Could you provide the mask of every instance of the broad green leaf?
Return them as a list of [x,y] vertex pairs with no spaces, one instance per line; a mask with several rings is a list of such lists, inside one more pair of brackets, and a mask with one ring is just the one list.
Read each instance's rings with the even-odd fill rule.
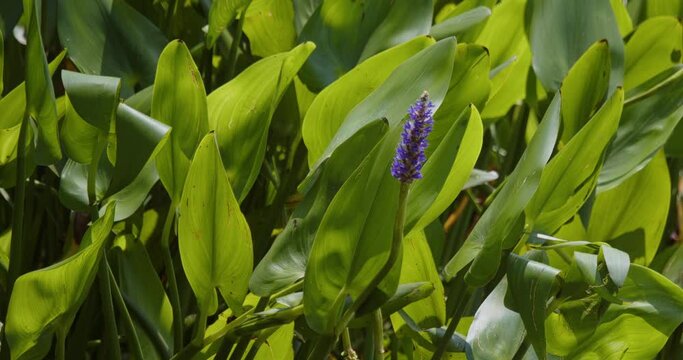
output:
[[[364,46],[358,62],[361,62],[373,55],[390,48],[405,42],[415,37],[428,34],[431,27],[433,9],[431,5],[432,1],[428,0],[417,3],[409,0],[395,0],[390,3],[390,8],[381,22],[373,31]],[[365,14],[361,16],[361,23],[363,22]]]
[[681,62],[681,50],[683,39],[683,30],[678,19],[674,17],[654,17],[640,24],[626,45],[624,86],[627,91],[641,84],[655,75]]
[[[433,136],[429,139],[431,144],[429,157],[423,168],[423,173],[431,175],[415,183],[412,187],[408,200],[410,207],[406,215],[406,231],[420,231],[444,212],[455,199],[469,179],[469,175],[472,171],[481,149],[483,138],[483,127],[479,113],[475,107],[471,106],[463,112],[459,118],[454,121],[444,118],[435,117],[435,121],[442,121],[442,126],[451,125],[443,139],[447,142],[447,146],[439,146],[442,141],[434,141]],[[438,192],[433,191],[440,188]]]
[[493,277],[498,269],[502,254],[502,250],[513,247],[519,239],[522,230],[519,225],[524,209],[538,187],[541,176],[541,171],[552,154],[560,127],[560,97],[558,93],[553,100],[546,112],[542,121],[534,136],[515,169],[507,178],[507,182],[481,217],[460,249],[445,267],[444,272],[447,280],[451,279],[468,265],[472,263],[467,273],[466,280],[473,285],[482,285],[488,283]]
[[384,51],[364,61],[324,89],[314,99],[307,112],[302,125],[302,136],[308,150],[308,159],[309,165],[313,165],[323,153],[328,144],[333,138],[349,112],[359,103],[382,84],[392,73],[392,71],[407,59],[434,43],[432,39],[425,37],[418,37],[413,40]]
[[78,115],[90,125],[99,129],[102,133],[107,134],[110,130],[111,123],[114,117],[119,100],[120,90],[120,79],[112,77],[104,76],[87,75],[70,71],[62,70],[62,80],[71,105]]
[[438,274],[427,239],[423,231],[415,231],[406,237],[403,242],[404,249],[400,280],[401,284],[413,283],[423,281],[430,283],[434,286],[434,290],[430,296],[422,300],[413,303],[407,306],[402,309],[422,328],[427,328],[440,327],[446,323],[446,313],[444,297],[444,289]]
[[611,279],[617,287],[622,287],[627,276],[630,265],[630,259],[629,254],[609,246],[603,245],[600,249],[601,257],[604,261]]
[[156,162],[161,180],[173,200],[179,201],[191,159],[200,140],[208,132],[208,116],[206,95],[202,79],[189,51],[183,42],[177,40],[169,43],[161,54],[157,68],[152,100],[151,117],[173,128],[168,140],[160,150]]
[[249,39],[252,54],[262,57],[265,57],[290,50],[295,46],[296,34],[294,19],[294,9],[292,1],[286,0],[253,0],[247,9],[245,14],[244,27],[244,32]]
[[609,45],[611,62],[611,69],[609,87],[610,94],[623,83],[624,71],[624,45],[609,1],[579,0],[575,1],[551,0],[528,0],[528,34],[532,52],[532,62],[533,68],[539,80],[548,91],[555,91],[559,89],[562,81],[573,64],[586,50],[590,45],[601,39],[606,39]]
[[250,290],[260,296],[269,296],[298,280],[304,277],[307,262],[314,238],[321,220],[335,194],[372,148],[382,137],[388,127],[385,121],[378,120],[367,125],[358,131],[333,154],[326,163],[322,165],[318,179],[292,214],[286,226],[278,236],[265,256],[256,267],[250,282]]
[[400,0],[396,1],[384,0],[365,2],[349,0],[324,0],[310,17],[301,31],[297,41],[312,41],[317,45],[317,49],[307,62],[302,70],[301,77],[304,82],[315,91],[321,90],[362,61],[379,52],[418,36],[427,34],[431,28],[432,0],[416,2],[408,0]]
[[205,316],[213,315],[217,309],[216,287],[233,311],[239,308],[246,295],[249,276],[252,269],[252,247],[250,231],[246,220],[242,214],[222,165],[214,133],[204,136],[198,147],[189,169],[182,198],[178,223],[178,237],[180,253],[184,271],[197,299],[200,312]]
[[26,55],[26,115],[37,123],[36,149],[35,160],[38,165],[49,165],[62,158],[58,132],[58,120],[56,106],[55,95],[41,36],[39,7],[35,6],[36,0],[24,0],[25,13],[28,18],[28,25]]
[[211,2],[211,6],[209,10],[208,22],[209,24],[206,37],[206,41],[209,47],[213,47],[220,34],[237,16],[239,11],[249,4],[253,0],[217,0]]
[[493,290],[479,307],[474,315],[474,319],[468,331],[466,341],[471,344],[473,354],[475,359],[488,360],[511,360],[524,340],[526,333],[521,316],[517,313],[505,307],[504,301],[506,293],[509,289],[507,277],[503,277]]
[[[323,217],[315,237],[307,265],[304,281],[304,296],[306,321],[316,332],[329,334],[333,332],[347,296],[357,297],[384,265],[387,261],[392,239],[392,231],[398,204],[399,182],[390,175],[389,167],[399,140],[399,128],[394,128],[375,147],[344,184],[333,199]],[[387,297],[394,293],[398,284],[398,279],[393,279],[395,283],[385,284],[384,288],[378,287]],[[400,260],[393,267],[400,267]]]
[[676,66],[674,74],[645,91],[627,99],[624,104],[624,108],[616,135],[608,150],[599,179],[598,192],[604,191],[621,183],[634,173],[643,168],[666,142],[683,116],[683,66]]
[[508,286],[505,302],[506,306],[511,308],[519,313],[527,333],[527,339],[532,345],[539,359],[546,359],[545,321],[548,302],[560,286],[559,279],[560,270],[554,268],[541,262],[510,253],[507,266]]
[[[490,67],[489,55],[487,49],[479,45],[467,44],[457,44],[454,63],[448,90],[439,109],[434,115],[434,128],[430,136],[430,143],[439,143],[452,122],[448,119],[460,114],[471,104],[480,109],[485,105],[491,89],[491,84],[488,78]],[[435,148],[427,148],[427,155]]]
[[598,111],[591,119],[559,152],[548,164],[543,170],[538,188],[528,205],[526,210],[527,222],[533,230],[549,234],[554,233],[563,224],[574,216],[588,198],[595,187],[602,164],[603,155],[618,126],[623,104],[623,91],[619,87],[614,94]]
[[294,357],[294,349],[292,344],[292,340],[294,336],[294,322],[279,327],[269,336],[263,342],[259,348],[254,359],[257,360],[292,360]]
[[122,78],[122,95],[127,96],[131,95],[136,87],[152,85],[158,57],[167,41],[159,29],[124,1],[120,0],[95,0],[91,1],[69,0],[58,0],[58,27],[60,39],[63,47],[68,49],[70,58],[82,73],[113,76]]
[[486,119],[501,117],[507,113],[510,107],[525,97],[526,80],[531,58],[528,42],[524,35],[524,11],[527,0],[512,0],[502,2],[495,6],[491,15],[475,43],[486,47],[490,54],[491,70],[512,62],[509,66],[495,74],[491,73],[491,94],[481,116]]
[[334,152],[336,148],[362,127],[370,122],[380,118],[386,118],[391,128],[395,128],[404,117],[409,107],[425,90],[429,92],[432,101],[436,108],[440,107],[448,90],[456,52],[456,41],[453,37],[438,42],[414,55],[397,67],[385,82],[351,110],[318,160],[311,168],[310,174],[314,174],[318,166],[322,163]]
[[566,359],[621,359],[630,360],[654,358],[666,342],[669,336],[683,321],[683,290],[661,275],[647,268],[633,264],[624,285],[618,292],[618,297],[624,300],[623,305],[611,304],[602,318],[593,335],[576,346]]
[[260,171],[265,154],[268,131],[273,114],[285,91],[304,62],[316,47],[310,42],[298,46],[289,52],[274,55],[256,62],[231,81],[212,92],[208,98],[209,128],[215,131],[223,163],[239,203],[243,200],[253,185]]
[[609,242],[612,246],[628,252],[636,263],[643,265],[649,264],[657,253],[667,220],[671,194],[670,190],[671,186],[668,169],[665,156],[660,152],[647,166],[617,186],[613,188],[598,194],[592,208],[586,238],[592,241]]
[[[85,212],[89,211],[90,201],[88,197],[87,183],[88,177],[88,164],[79,163],[68,158],[60,173],[59,196],[60,201],[63,205],[72,210]],[[109,184],[111,180],[111,170],[112,166],[109,162],[106,156],[102,156],[98,165],[98,169],[96,177],[95,196],[98,201],[104,199]]]
[[646,2],[646,9],[647,17],[650,18],[660,16],[672,16],[680,18],[683,12],[683,8],[682,4],[678,1],[674,0],[651,0]]
[[82,164],[88,164],[92,162],[93,150],[97,144],[99,131],[96,127],[92,126],[79,115],[72,105],[67,96],[66,99],[66,106],[65,115],[62,121],[60,132],[62,144],[65,152],[69,159]]
[[[122,294],[127,300],[127,305],[133,316],[136,331],[140,339],[143,352],[145,359],[161,359],[168,358],[173,347],[172,321],[173,317],[171,306],[161,282],[143,244],[131,234],[127,234],[115,238],[112,257],[118,264],[118,281]],[[149,333],[153,332],[155,337],[165,345],[164,349],[156,349]]]
[[69,258],[46,268],[30,272],[19,277],[16,282],[10,300],[5,329],[6,337],[13,359],[28,359],[43,358],[50,349],[53,335],[66,336],[78,310],[88,294],[91,285],[96,275],[103,248],[108,238],[113,224],[114,214],[114,207],[110,206],[105,215],[91,226],[85,236],[80,250]]
[[152,160],[167,140],[170,128],[166,125],[141,113],[125,104],[121,103],[117,107],[116,130],[117,145],[116,150],[116,161],[113,171],[112,179],[106,194],[117,193],[133,181],[151,158]]
[[[111,202],[116,203],[116,212],[115,221],[120,221],[126,219],[131,216],[137,211],[147,198],[153,186],[159,179],[154,163],[150,161],[146,163],[135,178],[121,190],[107,197],[101,202],[106,205]],[[104,208],[100,207],[100,215]]]
[[438,40],[451,36],[455,36],[458,38],[465,32],[475,26],[480,24],[491,15],[491,9],[485,6],[481,6],[473,9],[447,19],[433,26],[430,31],[431,36]]
[[606,96],[609,83],[610,61],[609,46],[605,40],[601,40],[589,47],[570,69],[561,86],[561,91],[563,96],[562,113],[563,127],[561,139],[565,144],[586,124],[594,110]]

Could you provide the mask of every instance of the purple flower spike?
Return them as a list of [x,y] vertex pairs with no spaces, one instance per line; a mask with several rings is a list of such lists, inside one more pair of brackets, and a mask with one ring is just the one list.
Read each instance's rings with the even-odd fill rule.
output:
[[428,92],[424,91],[420,97],[409,109],[409,118],[406,122],[403,129],[401,142],[397,148],[393,163],[391,169],[392,176],[403,183],[410,183],[414,180],[422,178],[421,170],[426,160],[425,151],[428,144],[427,137],[432,130],[433,120],[432,112],[434,105],[430,100]]

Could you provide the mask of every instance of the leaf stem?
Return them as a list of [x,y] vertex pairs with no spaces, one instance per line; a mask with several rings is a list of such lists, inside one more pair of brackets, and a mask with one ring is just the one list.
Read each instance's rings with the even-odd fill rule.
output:
[[352,346],[350,335],[348,327],[346,328],[345,328],[342,334],[342,339],[344,347],[345,356],[346,360],[358,360],[358,357],[355,351]]
[[176,210],[176,202],[172,201],[166,216],[162,233],[161,246],[162,258],[168,282],[168,292],[170,302],[172,307],[173,317],[174,351],[174,353],[178,353],[183,347],[183,320],[177,281],[174,268],[173,261],[170,250],[170,240],[172,228],[174,222]]
[[382,316],[381,309],[376,309],[373,313],[372,329],[374,350],[374,359],[379,360],[383,359],[384,350],[383,343],[383,328],[384,324]]
[[[110,281],[108,273],[106,260],[103,258],[99,264],[98,278],[99,282],[101,297],[102,307],[104,318],[104,332],[105,330],[104,340],[107,345],[107,350],[108,358],[113,359],[121,359],[120,347],[119,342],[118,333],[113,305]],[[106,252],[103,248],[101,256],[106,257]]]
[[120,314],[122,315],[123,323],[126,333],[129,347],[137,359],[144,360],[141,344],[130,314],[127,308],[121,292],[117,284],[113,273],[105,256],[102,261],[105,263],[109,278],[114,302]]
[[55,356],[56,360],[65,360],[65,346],[66,338],[68,331],[68,329],[63,329],[62,327],[58,327],[56,334],[57,342],[56,340]]
[[228,61],[227,76],[229,82],[234,76],[237,59],[237,52],[242,39],[243,33],[243,28],[245,20],[246,11],[251,3],[251,1],[249,1],[242,12],[240,13],[240,17],[237,24],[236,34],[235,35],[229,51],[228,57]]
[[433,352],[432,360],[441,360],[445,352],[447,346],[454,333],[457,326],[463,314],[468,301],[471,291],[462,277],[457,277],[455,280],[460,282],[455,284],[453,291],[451,293],[458,297],[457,299],[450,316],[451,319],[443,336],[440,340],[434,353]]
[[[21,123],[17,149],[16,183],[15,188],[14,207],[12,213],[12,229],[10,251],[10,258],[8,276],[7,293],[11,295],[15,281],[23,272],[23,256],[25,212],[26,186],[26,156],[25,151],[28,134],[28,130],[29,114],[25,113]],[[9,301],[9,295],[3,305],[4,310],[7,308]],[[4,321],[7,312],[3,311],[2,320]]]

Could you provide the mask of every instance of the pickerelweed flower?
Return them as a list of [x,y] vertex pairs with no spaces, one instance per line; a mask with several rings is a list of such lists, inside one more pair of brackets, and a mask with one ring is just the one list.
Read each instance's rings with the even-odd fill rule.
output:
[[427,91],[425,91],[409,109],[409,118],[404,125],[401,141],[397,148],[393,163],[391,169],[392,176],[404,183],[410,183],[415,180],[422,178],[421,170],[426,160],[425,150],[428,145],[427,137],[432,130],[433,120],[433,116],[432,112],[434,106],[430,99]]

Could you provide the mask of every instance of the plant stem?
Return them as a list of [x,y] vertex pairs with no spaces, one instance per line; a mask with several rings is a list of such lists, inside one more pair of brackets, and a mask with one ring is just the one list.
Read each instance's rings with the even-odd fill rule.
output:
[[452,337],[459,322],[463,314],[469,298],[470,290],[464,282],[464,280],[459,277],[454,280],[458,281],[458,280],[462,281],[462,285],[454,287],[458,293],[456,302],[450,317],[451,319],[446,331],[440,341],[433,355],[432,360],[441,360],[444,354],[449,341]]
[[[115,315],[113,306],[111,289],[110,284],[106,261],[104,258],[100,261],[98,275],[104,319],[104,328],[105,334],[104,339],[106,344],[108,344],[107,354],[109,359],[121,359],[120,349]],[[101,256],[106,257],[106,251],[102,250],[103,254]]]
[[66,329],[58,328],[56,332],[56,339],[57,337],[55,352],[55,358],[58,360],[65,360],[65,346],[66,338],[68,331],[68,329]]
[[[234,350],[229,360],[237,360],[242,359],[244,352],[248,346],[249,342],[251,341],[251,337],[248,335],[246,335],[241,337]],[[258,302],[253,311],[256,313],[263,311],[269,303],[269,297],[261,297]]]
[[124,294],[121,294],[127,308],[147,335],[163,359],[167,359],[171,357],[171,350],[157,326],[157,325],[151,322],[145,315],[143,311]]
[[384,350],[383,343],[383,328],[384,324],[382,316],[381,309],[376,309],[373,313],[372,329],[374,350],[374,359],[379,360],[383,359]]
[[111,286],[114,303],[117,307],[119,312],[122,316],[123,324],[125,328],[129,347],[137,359],[144,360],[144,357],[139,339],[133,323],[133,321],[127,308],[121,292],[117,284],[113,273],[105,257],[103,260],[107,269]]
[[246,11],[251,3],[251,1],[249,1],[240,15],[237,25],[236,33],[234,37],[229,51],[228,60],[228,64],[227,73],[228,81],[232,79],[234,75],[236,66],[237,58],[237,52],[242,39],[243,31],[243,27],[245,20]]
[[169,207],[166,217],[162,233],[161,245],[161,249],[164,266],[169,285],[168,287],[169,299],[172,307],[173,315],[174,352],[175,353],[179,352],[183,347],[183,321],[182,312],[176,277],[172,258],[170,250],[170,240],[172,228],[174,222],[176,210],[176,202],[172,201]]
[[[15,281],[23,272],[23,256],[25,212],[26,184],[26,156],[25,151],[28,134],[28,130],[29,114],[25,113],[21,123],[19,137],[17,147],[17,155],[16,178],[14,204],[12,220],[12,229],[10,251],[10,258],[8,276],[7,293],[11,295]],[[2,308],[6,309],[9,302],[9,295]],[[7,312],[3,310],[2,320],[4,321]]]
[[354,349],[353,349],[350,337],[349,329],[345,328],[342,334],[342,339],[344,347],[345,356],[346,360],[358,360],[358,357]]

